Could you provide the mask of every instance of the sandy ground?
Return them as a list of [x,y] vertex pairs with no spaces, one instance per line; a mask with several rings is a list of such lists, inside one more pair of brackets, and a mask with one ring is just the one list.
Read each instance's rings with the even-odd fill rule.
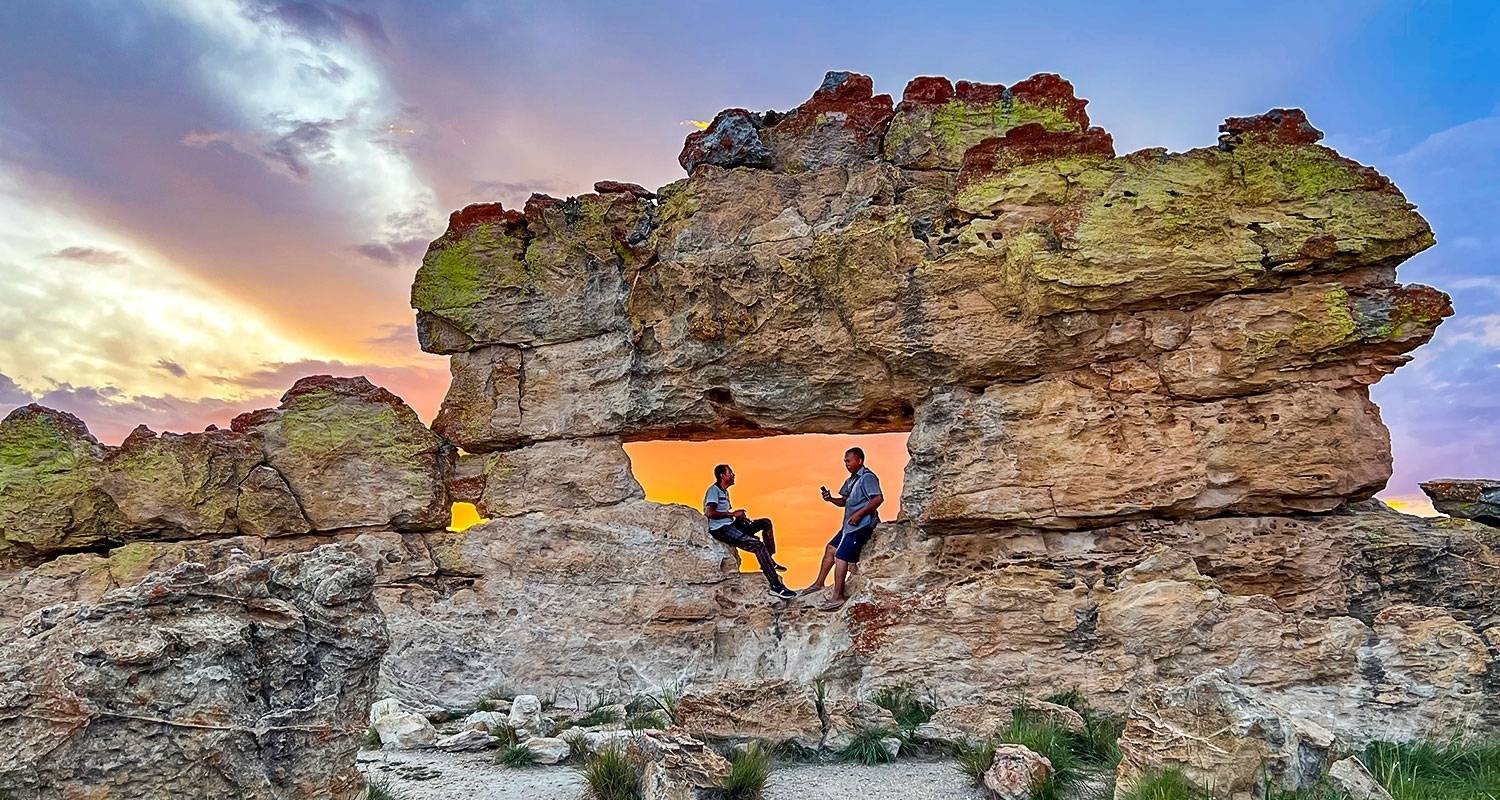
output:
[[[574,769],[565,766],[510,769],[492,763],[493,753],[447,754],[434,751],[383,752],[371,750],[360,755],[360,766],[371,779],[385,778],[399,800],[577,800],[583,786]],[[848,764],[782,764],[772,773],[763,800],[941,800],[966,800],[979,797],[951,761],[899,761],[892,764],[868,767]]]

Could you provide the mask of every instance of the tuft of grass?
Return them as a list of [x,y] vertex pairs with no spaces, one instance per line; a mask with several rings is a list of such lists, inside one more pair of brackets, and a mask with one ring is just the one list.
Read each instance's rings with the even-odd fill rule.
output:
[[1068,733],[1073,742],[1073,748],[1080,761],[1090,766],[1112,769],[1118,765],[1122,757],[1119,741],[1127,724],[1124,716],[1087,709],[1083,714],[1085,731]]
[[1068,707],[1086,716],[1090,709],[1083,694],[1076,686],[1066,690],[1048,695],[1042,698],[1045,702]]
[[537,757],[535,753],[525,746],[520,744],[511,744],[500,751],[495,760],[496,763],[512,768],[525,768],[535,766],[537,762]]
[[569,760],[579,764],[588,754],[584,737],[581,734],[564,738],[569,747]]
[[1131,789],[1119,796],[1119,800],[1211,800],[1201,792],[1177,769],[1151,770],[1144,774]]
[[[367,749],[378,749],[383,745],[378,731],[372,726],[365,731],[363,738],[363,747]],[[6,800],[5,796],[0,794],[0,800]]]
[[599,706],[583,716],[569,723],[573,727],[591,727],[620,721],[620,716],[617,709],[609,706]]
[[651,730],[660,730],[668,727],[668,723],[661,712],[651,711],[634,716],[626,721],[626,728],[632,731]]
[[968,776],[973,782],[975,786],[983,786],[983,777],[993,763],[996,749],[995,743],[989,740],[978,742],[963,742],[954,746],[953,753],[959,771]]
[[1052,772],[1046,780],[1032,789],[1033,800],[1059,800],[1079,776],[1079,759],[1073,749],[1073,738],[1067,730],[1053,721],[1028,712],[1023,708],[1017,708],[1010,724],[996,732],[995,738],[997,742],[1020,745],[1048,759],[1052,766]]
[[760,800],[771,771],[771,761],[770,752],[758,743],[753,743],[731,757],[731,768],[724,785],[724,800]]
[[476,707],[477,711],[490,712],[497,711],[498,703],[491,699],[485,699],[477,702]]
[[855,762],[866,765],[889,763],[894,759],[882,744],[881,739],[895,737],[897,732],[881,727],[859,727],[854,729],[853,737],[849,743],[838,751],[837,755],[841,760]]
[[1397,744],[1384,742],[1372,743],[1360,757],[1375,777],[1396,800],[1500,800],[1500,741],[1464,741],[1457,739],[1446,742]]
[[580,770],[585,784],[582,796],[587,800],[641,800],[640,778],[624,753],[619,747],[607,747],[585,760]]
[[937,709],[937,702],[930,696],[925,698],[919,697],[912,686],[905,684],[883,687],[871,698],[874,703],[890,712],[904,735],[903,740],[918,726],[930,720]]
[[[368,800],[404,800],[404,795],[392,787],[387,779],[382,777],[367,779]],[[11,800],[9,793],[0,792],[0,800]]]

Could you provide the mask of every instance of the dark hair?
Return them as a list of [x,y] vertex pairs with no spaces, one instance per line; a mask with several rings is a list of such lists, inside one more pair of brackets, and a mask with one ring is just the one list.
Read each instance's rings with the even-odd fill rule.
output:
[[861,447],[852,447],[846,450],[846,455],[853,454],[857,456],[861,461],[865,461],[865,454]]
[[729,471],[729,465],[725,464],[719,464],[714,467],[714,476],[716,483],[724,474]]

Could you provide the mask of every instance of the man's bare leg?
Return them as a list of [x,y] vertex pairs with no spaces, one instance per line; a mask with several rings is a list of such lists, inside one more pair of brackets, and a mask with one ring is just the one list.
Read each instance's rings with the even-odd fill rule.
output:
[[834,580],[833,593],[830,598],[830,602],[842,602],[847,600],[846,585],[846,579],[849,568],[849,562],[838,558],[834,572]]
[[820,565],[820,569],[816,579],[813,583],[799,592],[800,595],[808,595],[824,589],[827,577],[835,562],[836,552],[835,547],[827,546]]

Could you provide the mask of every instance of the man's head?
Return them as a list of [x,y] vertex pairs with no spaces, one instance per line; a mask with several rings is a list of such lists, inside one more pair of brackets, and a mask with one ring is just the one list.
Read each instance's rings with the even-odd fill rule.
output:
[[865,458],[864,451],[858,447],[852,447],[845,452],[844,459],[845,466],[851,474],[858,472],[863,467]]
[[734,484],[735,478],[733,470],[726,464],[720,464],[714,467],[715,480],[719,485],[727,487]]

